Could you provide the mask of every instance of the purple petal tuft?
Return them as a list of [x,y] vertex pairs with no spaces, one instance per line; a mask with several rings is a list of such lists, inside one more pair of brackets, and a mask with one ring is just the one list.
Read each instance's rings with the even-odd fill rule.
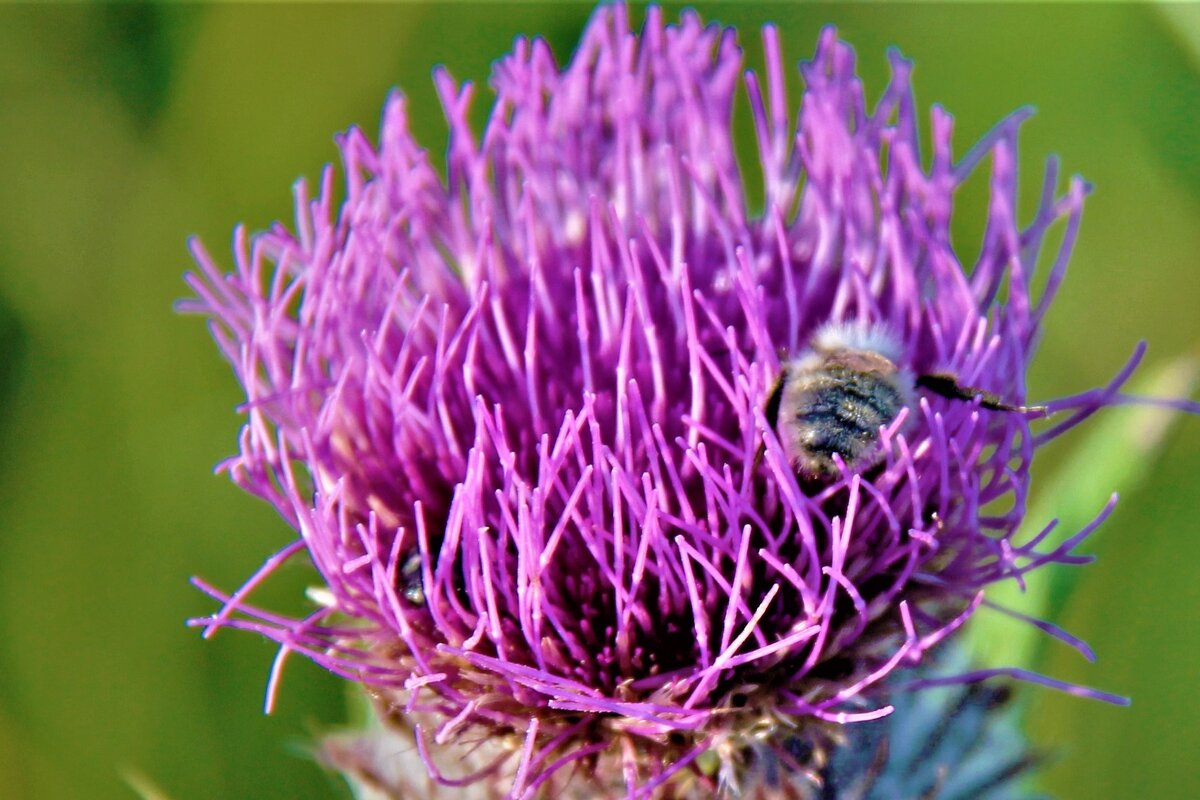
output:
[[[892,54],[892,78],[875,107],[867,108],[851,50],[828,28],[801,72],[806,88],[795,116],[786,97],[779,35],[765,29],[766,72],[745,72],[734,31],[703,25],[693,13],[669,27],[655,8],[635,34],[622,5],[598,9],[570,63],[560,68],[544,42],[523,40],[495,67],[493,111],[480,137],[466,123],[472,91],[441,70],[435,80],[451,130],[445,178],[409,134],[404,95],[388,98],[377,147],[357,128],[340,137],[344,189],[327,168],[315,195],[298,183],[295,227],[234,235],[234,272],[226,274],[196,241],[191,309],[210,316],[213,335],[247,391],[240,453],[224,466],[238,485],[272,503],[300,534],[232,597],[198,581],[224,608],[200,625],[254,630],[344,676],[371,685],[389,711],[425,721],[414,738],[434,777],[440,747],[472,737],[494,736],[514,798],[561,790],[575,773],[609,786],[615,774],[630,797],[682,796],[736,783],[736,765],[749,745],[771,747],[888,713],[883,679],[920,661],[983,602],[983,588],[1051,562],[1083,563],[1074,550],[1094,524],[1054,548],[1020,538],[1034,449],[1102,406],[1114,404],[1141,351],[1110,386],[1048,405],[1065,420],[1034,435],[1027,415],[924,394],[881,432],[881,463],[815,483],[796,474],[764,409],[784,366],[830,321],[885,327],[899,338],[904,371],[945,374],[1018,405],[1039,324],[1064,274],[1088,187],[1076,177],[1059,196],[1057,162],[1050,160],[1040,206],[1027,226],[1016,220],[1018,110],[956,161],[949,113],[932,109],[932,152],[923,157],[907,60]],[[323,577],[325,604],[302,621],[250,606],[247,594],[285,561],[304,551]],[[984,243],[976,264],[963,266],[951,244],[949,224],[958,186],[989,163],[991,191]],[[730,128],[739,85],[748,93],[765,195],[763,211],[750,210]],[[1034,267],[1050,227],[1067,230],[1038,295]],[[706,769],[704,752],[717,752],[725,767]]]

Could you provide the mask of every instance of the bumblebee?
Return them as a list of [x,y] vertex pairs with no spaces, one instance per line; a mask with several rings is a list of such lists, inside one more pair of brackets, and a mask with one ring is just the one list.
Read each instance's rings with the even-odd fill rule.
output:
[[986,409],[1024,413],[1044,412],[1044,408],[1009,405],[992,393],[960,385],[953,375],[935,374],[916,376],[902,363],[903,349],[899,340],[883,327],[832,323],[819,330],[806,351],[786,364],[765,408],[767,422],[773,426],[795,471],[807,479],[830,479],[839,473],[834,457],[838,456],[850,470],[863,471],[882,461],[883,454],[879,446],[880,428],[895,421],[903,408],[913,407],[917,387],[948,398],[979,402]]

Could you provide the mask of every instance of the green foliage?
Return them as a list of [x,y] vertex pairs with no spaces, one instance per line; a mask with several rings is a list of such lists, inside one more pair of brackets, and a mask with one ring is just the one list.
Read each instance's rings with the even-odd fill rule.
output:
[[[1106,412],[1077,429],[1071,438],[1077,440],[1066,459],[1061,462],[1054,473],[1038,483],[1036,498],[1027,515],[1025,536],[1030,538],[1053,519],[1059,523],[1040,549],[1051,550],[1089,524],[1116,492],[1127,502],[1134,502],[1153,472],[1164,446],[1187,420],[1180,415],[1156,406],[1136,405]],[[1046,619],[1061,619],[1084,572],[1078,566],[1049,565],[1023,589],[1013,580],[998,585],[988,592],[988,600],[1018,612]],[[1041,662],[1048,639],[1030,626],[984,611],[969,629],[973,650],[986,666],[1031,665]],[[1182,358],[1155,372],[1149,380],[1140,382],[1138,394],[1147,397],[1185,397],[1195,388],[1200,367],[1193,358]],[[1104,526],[1075,551],[1079,553],[1103,552],[1103,544],[1109,537]]]

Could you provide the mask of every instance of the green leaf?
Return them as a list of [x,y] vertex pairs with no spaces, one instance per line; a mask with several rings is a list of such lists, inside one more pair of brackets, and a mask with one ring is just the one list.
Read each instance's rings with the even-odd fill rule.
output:
[[[1185,415],[1150,405],[1134,405],[1104,410],[1081,427],[1084,436],[1037,494],[1026,517],[1027,527],[1018,537],[1022,541],[1035,534],[1052,519],[1060,520],[1056,529],[1040,547],[1048,551],[1090,523],[1114,492],[1127,497],[1137,491],[1175,424]],[[985,665],[1034,665],[1047,638],[1031,626],[984,609],[967,632],[971,649]],[[988,589],[987,600],[1018,612],[1048,620],[1056,620],[1080,575],[1077,567],[1050,564],[1033,577],[1023,592],[1015,581],[1007,581]],[[1138,393],[1150,397],[1188,397],[1200,376],[1200,361],[1185,356],[1163,366],[1139,383]],[[1095,552],[1104,538],[1102,529],[1087,540],[1087,550]]]

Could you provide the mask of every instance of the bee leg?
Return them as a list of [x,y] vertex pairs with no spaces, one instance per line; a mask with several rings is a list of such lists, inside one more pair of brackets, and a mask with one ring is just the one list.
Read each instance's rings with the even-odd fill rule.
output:
[[[781,404],[784,381],[784,374],[781,374],[771,391],[764,408],[764,415],[768,424],[772,429],[776,428]],[[754,463],[756,467],[761,464],[765,456],[765,445],[760,444],[755,456]]]
[[990,410],[1014,412],[1024,414],[1046,415],[1047,406],[1033,406],[1015,405],[1004,402],[998,395],[982,389],[960,385],[954,376],[946,374],[929,374],[916,377],[916,385],[945,398],[968,401],[979,400],[981,406]]
[[764,416],[769,426],[773,428],[777,426],[784,385],[784,376],[782,373],[776,382],[766,402],[764,409]]

